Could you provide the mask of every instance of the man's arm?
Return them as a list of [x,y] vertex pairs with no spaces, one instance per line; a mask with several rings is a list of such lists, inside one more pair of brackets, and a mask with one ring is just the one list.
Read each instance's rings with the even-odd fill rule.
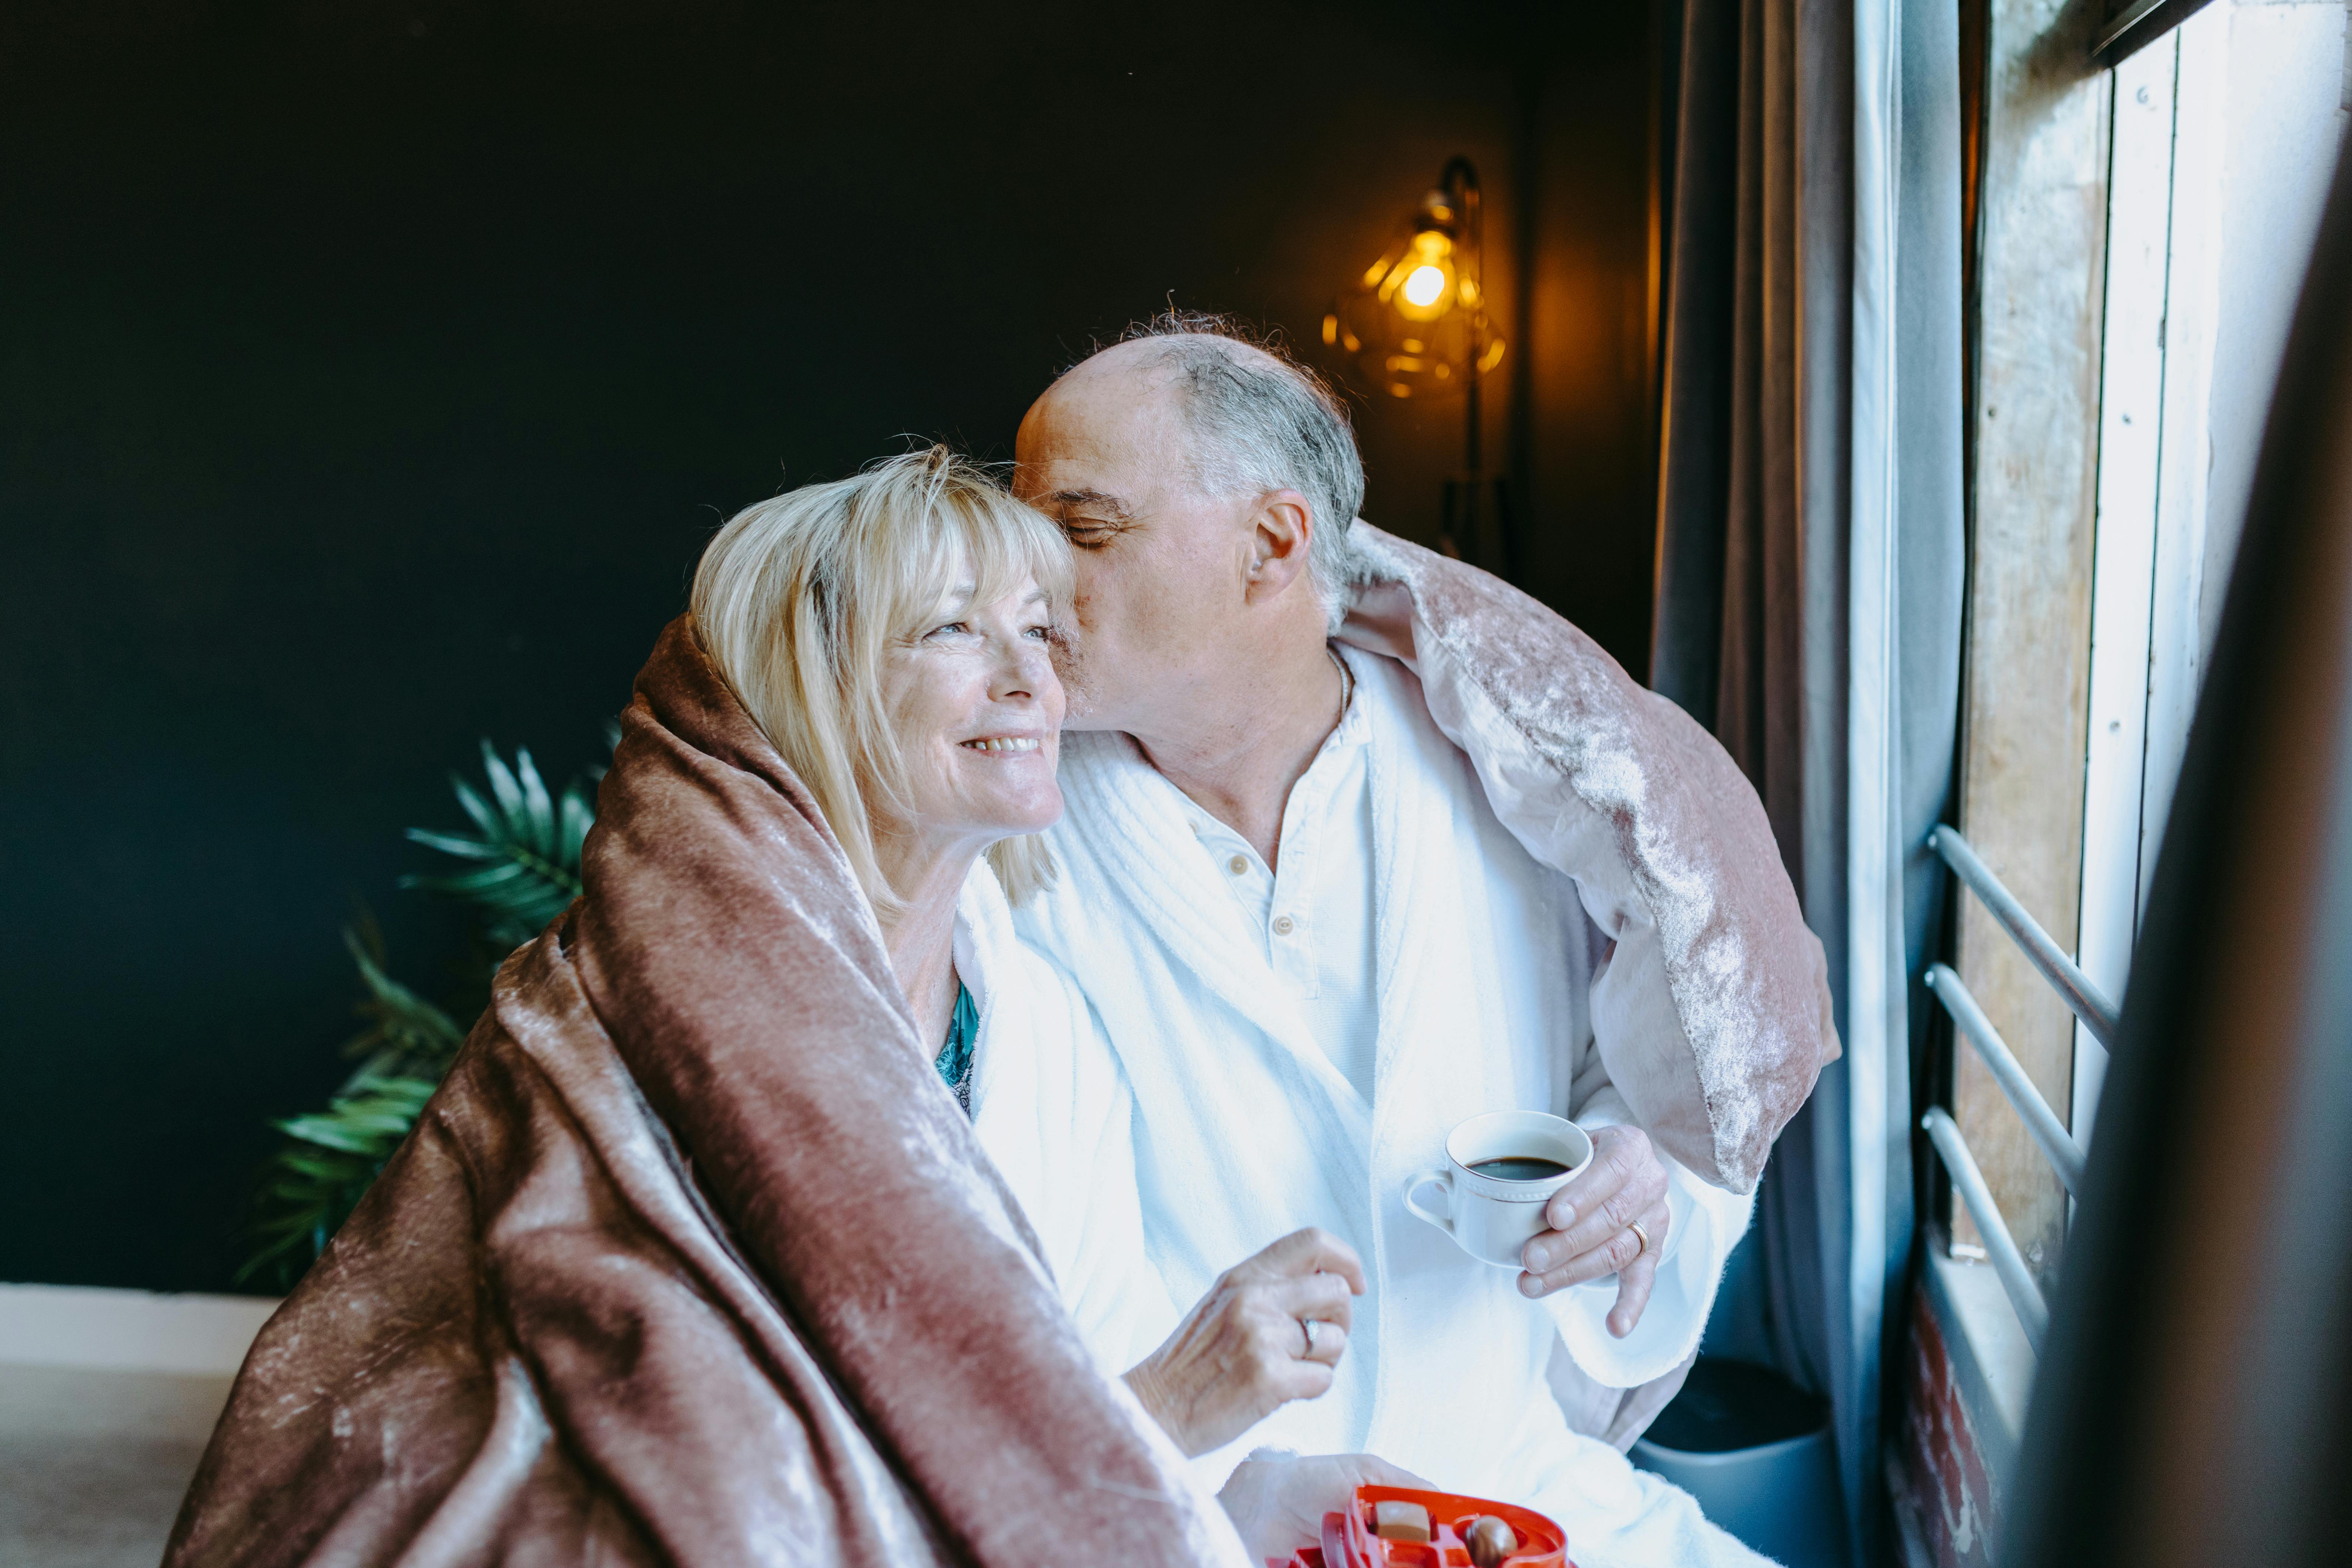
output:
[[[1522,1274],[1521,1289],[1544,1300],[1575,1363],[1594,1381],[1610,1387],[1633,1387],[1670,1373],[1697,1347],[1710,1312],[1725,1260],[1748,1226],[1753,1199],[1707,1184],[1660,1148],[1635,1124],[1621,1095],[1608,1084],[1595,1051],[1571,1100],[1575,1119],[1595,1137],[1596,1160],[1585,1176],[1597,1178],[1580,1197],[1581,1177],[1555,1194],[1551,1229],[1528,1245],[1550,1254],[1568,1249],[1564,1258],[1547,1256],[1541,1276]],[[1653,1190],[1659,1194],[1645,1213],[1663,1215],[1663,1226],[1640,1218],[1651,1242],[1634,1256],[1628,1228],[1607,1229],[1613,1219]],[[1578,1283],[1605,1279],[1614,1264],[1619,1278],[1616,1290]],[[1612,1151],[1616,1172],[1603,1171],[1603,1151]],[[1606,1237],[1596,1247],[1580,1245],[1593,1236]]]
[[1618,1282],[1614,1304],[1606,1317],[1609,1331],[1622,1340],[1638,1326],[1653,1291],[1659,1266],[1675,1232],[1666,1162],[1643,1130],[1632,1125],[1596,1125],[1580,1121],[1592,1136],[1595,1155],[1585,1170],[1553,1195],[1547,1207],[1548,1228],[1531,1240],[1524,1250],[1520,1290],[1536,1299],[1613,1274]]
[[1599,647],[1551,611],[1494,577],[1357,523],[1360,583],[1341,639],[1402,659],[1419,678],[1433,720],[1470,761],[1497,816],[1538,861],[1572,879],[1588,914],[1615,950],[1590,994],[1598,1042],[1617,1089],[1653,1143],[1706,1181],[1735,1193],[1751,1192],[1780,1130],[1809,1096],[1821,1067],[1838,1054],[1822,948],[1808,929],[1757,793],[1717,741],[1672,702],[1641,688]]
[[[1620,1340],[1637,1328],[1653,1291],[1659,1266],[1680,1244],[1677,1206],[1673,1201],[1675,1162],[1656,1146],[1610,1079],[1608,1065],[1589,1036],[1572,1050],[1568,1111],[1593,1138],[1594,1158],[1589,1166],[1549,1201],[1546,1228],[1523,1251],[1522,1293],[1538,1300],[1614,1274],[1619,1283],[1605,1325]],[[1559,889],[1570,924],[1584,933],[1584,973],[1587,985],[1607,973],[1615,949],[1586,915],[1572,881],[1563,878]]]

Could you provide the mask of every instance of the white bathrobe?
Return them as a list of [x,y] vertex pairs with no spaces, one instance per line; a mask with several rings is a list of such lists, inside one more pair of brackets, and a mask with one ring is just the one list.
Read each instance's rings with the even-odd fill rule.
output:
[[[975,1134],[1023,1208],[1063,1300],[1105,1373],[1114,1379],[1161,1344],[1180,1316],[1145,1251],[1132,1144],[1133,1093],[1084,994],[1053,962],[1019,942],[1000,885],[984,859],[974,867],[961,892],[954,943],[958,975],[973,995],[980,1020],[974,1047],[971,1108]],[[1256,1568],[1236,1532],[1221,1531],[1215,1568]],[[1217,1489],[1195,1467],[1194,1476],[1207,1492]]]
[[[1625,1389],[1669,1373],[1696,1349],[1725,1255],[1747,1225],[1749,1199],[1701,1183],[1669,1161],[1673,1219],[1656,1291],[1637,1331],[1618,1342],[1601,1325],[1613,1292],[1587,1287],[1533,1303],[1517,1293],[1515,1272],[1477,1263],[1402,1206],[1406,1176],[1444,1163],[1444,1134],[1465,1117],[1501,1108],[1544,1109],[1593,1124],[1631,1119],[1599,1059],[1585,996],[1609,955],[1586,925],[1570,883],[1538,866],[1490,810],[1475,770],[1433,722],[1413,675],[1393,659],[1351,652],[1370,732],[1379,1028],[1371,1104],[1330,1063],[1260,947],[1238,937],[1233,895],[1188,825],[1181,796],[1122,736],[1066,736],[1061,773],[1069,813],[1049,837],[1062,871],[1057,885],[1015,915],[1022,934],[1076,976],[1107,1031],[1135,1098],[1131,1152],[1114,1131],[1072,1131],[1096,1152],[1102,1188],[1136,1182],[1150,1269],[1135,1308],[1092,1314],[1139,1352],[1150,1349],[1150,1323],[1200,1298],[1223,1269],[1294,1229],[1318,1225],[1356,1247],[1370,1276],[1334,1387],[1321,1400],[1294,1403],[1197,1465],[1213,1488],[1255,1447],[1377,1454],[1451,1489],[1527,1504],[1560,1520],[1580,1566],[1756,1563],[1675,1488],[1631,1468],[1614,1447],[1571,1431],[1547,1376],[1561,1342],[1588,1382]],[[1125,1223],[1126,1199],[1095,1193],[1084,1236]],[[1118,1119],[1118,1089],[1073,1110]],[[1509,963],[1531,942],[1549,945],[1557,963]],[[1104,1265],[1081,1258],[1082,1300]]]
[[1084,992],[1054,962],[1019,942],[1001,886],[984,859],[975,866],[960,895],[954,950],[959,976],[972,994],[980,1021],[974,1047],[971,1110],[975,1132],[1031,1222],[1065,1304],[1105,1371],[1117,1376],[1163,1342],[1181,1315],[1147,1255],[1133,1152],[1133,1095]]

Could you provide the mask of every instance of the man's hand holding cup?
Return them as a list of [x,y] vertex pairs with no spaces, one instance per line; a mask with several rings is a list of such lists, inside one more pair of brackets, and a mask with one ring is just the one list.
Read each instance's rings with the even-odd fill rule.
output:
[[1532,1299],[1614,1273],[1618,1278],[1617,1300],[1606,1321],[1611,1332],[1622,1339],[1638,1324],[1650,1295],[1670,1222],[1666,1173],[1646,1132],[1631,1126],[1607,1126],[1590,1131],[1594,1158],[1549,1198],[1545,1215],[1549,1227],[1527,1243],[1518,1287]]

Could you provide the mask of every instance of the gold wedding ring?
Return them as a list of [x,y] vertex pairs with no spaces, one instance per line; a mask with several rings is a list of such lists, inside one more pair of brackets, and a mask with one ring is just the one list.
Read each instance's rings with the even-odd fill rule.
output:
[[1629,1222],[1629,1229],[1635,1235],[1640,1245],[1637,1253],[1637,1258],[1650,1250],[1651,1239],[1645,1228],[1637,1222]]

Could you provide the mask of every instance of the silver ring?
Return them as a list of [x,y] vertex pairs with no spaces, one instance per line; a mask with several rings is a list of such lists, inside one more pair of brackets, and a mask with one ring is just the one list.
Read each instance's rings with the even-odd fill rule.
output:
[[1305,1357],[1311,1358],[1315,1350],[1317,1323],[1316,1320],[1299,1320],[1305,1341]]
[[1651,1239],[1645,1228],[1637,1222],[1629,1222],[1629,1229],[1635,1235],[1640,1245],[1637,1253],[1637,1258],[1647,1252],[1651,1246]]

